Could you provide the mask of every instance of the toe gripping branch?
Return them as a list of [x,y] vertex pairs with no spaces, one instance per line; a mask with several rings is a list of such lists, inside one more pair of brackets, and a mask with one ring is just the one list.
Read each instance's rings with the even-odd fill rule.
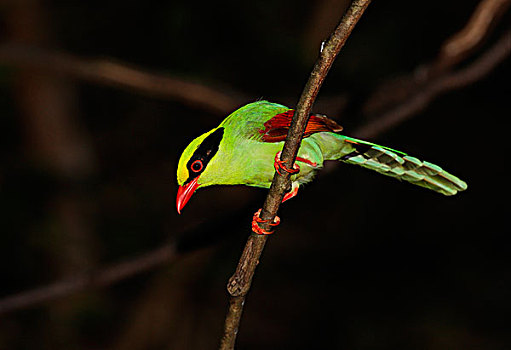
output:
[[[301,170],[300,169],[299,165],[296,163],[294,164],[292,169],[289,169],[280,158],[282,152],[280,151],[275,155],[275,159],[274,166],[276,171],[282,176],[281,170],[282,170],[291,174],[292,175],[297,173]],[[312,161],[308,159],[297,156],[295,161],[299,161],[307,164],[313,167],[317,167],[317,163]]]
[[290,169],[284,164],[285,162],[280,159],[281,151],[280,151],[275,155],[275,159],[274,166],[276,171],[282,176],[281,170],[282,170],[289,173],[290,174],[295,174],[299,172],[300,171],[300,167],[296,163],[294,164],[292,169]]
[[252,222],[252,231],[260,235],[269,235],[273,233],[275,231],[267,231],[260,227],[259,224],[262,223],[269,223],[270,226],[276,226],[280,224],[280,219],[277,215],[272,223],[270,220],[264,220],[260,218],[261,209],[260,209],[255,213],[254,214]]
[[[266,231],[258,225],[261,223],[268,223],[270,227],[276,226],[280,224],[280,218],[277,216],[275,216],[274,221],[266,220],[261,219],[260,216],[261,208],[253,215],[252,226],[252,230],[256,233],[262,235],[270,235],[275,231]],[[292,169],[289,169],[280,158],[282,152],[278,152],[275,156],[275,160],[274,165],[276,171],[282,176],[281,170],[287,172],[292,175],[298,173],[300,169],[299,165],[295,163]],[[296,157],[296,161],[300,161],[310,165],[311,166],[316,167],[318,164],[307,159],[299,157]],[[299,188],[297,188],[285,195],[283,201],[291,198],[295,196]]]

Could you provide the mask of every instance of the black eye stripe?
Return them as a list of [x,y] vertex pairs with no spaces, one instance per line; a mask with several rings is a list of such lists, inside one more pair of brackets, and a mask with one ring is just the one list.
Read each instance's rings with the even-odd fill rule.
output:
[[[223,137],[224,129],[223,127],[219,128],[205,138],[193,154],[187,164],[187,168],[189,172],[189,177],[185,183],[187,183],[195,178],[201,174],[205,169],[210,160],[214,157],[217,152],[219,148],[220,143]],[[198,165],[201,165],[200,169]]]

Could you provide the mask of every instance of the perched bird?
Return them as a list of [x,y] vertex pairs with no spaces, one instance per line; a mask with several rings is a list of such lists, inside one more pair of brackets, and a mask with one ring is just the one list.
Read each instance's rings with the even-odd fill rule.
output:
[[312,180],[316,171],[322,167],[325,160],[337,160],[365,167],[386,175],[424,187],[448,196],[467,189],[466,183],[438,166],[418,159],[393,149],[339,134],[343,130],[339,124],[323,115],[314,114],[310,116],[298,154],[294,169],[287,169],[280,160],[280,154],[290,126],[294,111],[282,105],[265,101],[258,101],[246,105],[233,112],[217,127],[193,140],[183,152],[178,163],[177,178],[179,186],[176,203],[179,214],[197,188],[213,185],[244,185],[269,188],[276,169],[279,173],[283,170],[291,173],[292,188],[284,197],[284,201],[297,195],[299,186]]

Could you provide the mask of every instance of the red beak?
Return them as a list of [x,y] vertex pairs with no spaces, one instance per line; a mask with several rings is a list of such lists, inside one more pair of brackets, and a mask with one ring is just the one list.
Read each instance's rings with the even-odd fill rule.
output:
[[200,185],[197,182],[199,178],[200,177],[197,177],[187,184],[182,186],[179,186],[177,194],[176,204],[178,213],[180,214],[182,209],[187,203],[195,191]]

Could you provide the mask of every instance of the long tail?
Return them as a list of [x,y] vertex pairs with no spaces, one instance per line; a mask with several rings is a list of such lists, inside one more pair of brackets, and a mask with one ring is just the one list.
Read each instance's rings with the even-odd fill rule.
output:
[[421,161],[402,152],[393,149],[341,135],[336,135],[342,138],[342,147],[336,158],[347,163],[359,165],[376,171],[382,174],[404,180],[416,185],[424,187],[449,196],[454,194],[467,188],[467,184],[455,176],[445,171],[438,166],[425,161]]

